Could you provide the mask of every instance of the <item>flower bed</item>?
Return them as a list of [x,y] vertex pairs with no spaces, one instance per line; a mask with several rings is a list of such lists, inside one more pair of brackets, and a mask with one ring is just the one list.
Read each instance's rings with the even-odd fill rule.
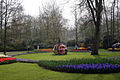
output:
[[34,52],[38,52],[42,53],[53,52],[53,50],[51,49],[35,49]]
[[101,64],[86,64],[72,65],[60,65],[56,66],[59,71],[67,72],[74,73],[111,73],[120,72],[120,65],[116,65],[105,63]]
[[111,73],[120,72],[120,60],[118,59],[111,59],[101,58],[97,58],[95,59],[76,59],[61,61],[57,61],[51,60],[47,61],[43,60],[45,61],[41,61],[38,63],[41,68],[42,65],[42,67],[53,70],[62,72],[77,73],[97,73],[95,74],[99,73],[97,74],[107,73]]
[[16,58],[8,57],[4,58],[6,57],[0,57],[0,66],[2,64],[6,64],[16,62]]
[[70,52],[89,52],[90,50],[79,49],[75,50],[75,49]]
[[116,56],[118,57],[111,57],[108,59],[120,59],[120,56]]
[[91,48],[90,48],[81,47],[77,49],[74,49],[70,52],[87,52],[91,51]]
[[53,52],[53,50],[51,49],[40,49],[40,51],[42,51]]
[[109,51],[120,51],[120,48],[108,48]]

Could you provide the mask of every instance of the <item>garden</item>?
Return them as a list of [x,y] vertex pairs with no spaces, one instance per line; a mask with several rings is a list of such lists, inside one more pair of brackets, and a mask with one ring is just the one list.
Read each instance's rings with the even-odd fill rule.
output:
[[120,25],[119,27],[120,21],[120,0],[0,0],[0,80],[119,80],[120,78]]
[[[115,80],[119,80],[120,70],[120,52],[112,52],[101,49],[99,53],[99,55],[90,55],[90,52],[68,52],[67,55],[56,55],[52,52],[48,52],[51,49],[48,49],[47,52],[32,52],[34,51],[28,52],[24,52],[8,53],[9,56],[1,56],[0,61],[0,80],[8,80],[6,79],[13,80],[52,80],[62,80],[60,79],[69,80],[108,80],[110,79]],[[46,50],[44,49],[43,49],[44,51]]]

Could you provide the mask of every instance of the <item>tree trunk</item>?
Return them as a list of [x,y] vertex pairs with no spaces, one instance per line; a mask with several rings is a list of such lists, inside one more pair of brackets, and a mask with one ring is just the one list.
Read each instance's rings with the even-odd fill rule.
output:
[[119,4],[118,0],[117,1],[117,30],[118,28],[117,33],[117,40],[120,41],[120,40],[119,37],[120,39],[119,35],[120,31],[119,33]]
[[1,15],[0,18],[0,32],[1,44],[3,40],[3,33],[2,29],[3,21],[3,14],[2,16],[3,10],[3,0],[1,0],[1,4],[0,2],[1,7],[0,8],[1,8],[0,15]]
[[111,43],[113,44],[114,43],[115,33],[114,34],[115,30],[115,19],[114,15],[115,17],[114,13],[115,15],[115,10],[116,0],[114,0],[113,4],[112,2],[111,13],[111,36],[112,38]]
[[111,29],[110,33],[112,38],[111,39],[111,45],[113,42],[113,18],[112,15],[113,17],[112,13],[113,11],[112,10],[112,6],[111,8]]
[[4,55],[6,55],[6,42],[7,30],[7,12],[8,14],[7,7],[7,0],[6,2],[6,7],[5,18],[4,31]]
[[98,55],[99,44],[99,40],[100,34],[99,35],[100,28],[99,30],[100,26],[100,23],[99,20],[95,26],[96,29],[95,30],[93,41],[92,50],[91,55]]
[[78,41],[78,26],[77,15],[76,6],[75,9],[75,45],[77,45]]
[[5,25],[4,36],[4,55],[6,55],[6,34],[7,36],[6,32],[7,30],[6,29],[7,23],[5,18]]
[[[93,43],[91,55],[98,55],[99,44],[100,32],[99,34],[100,30],[101,16],[101,14],[103,9],[103,5],[102,7],[103,1],[101,0],[95,0],[95,2],[94,4],[92,0],[87,0],[88,5],[91,11],[91,13],[93,18],[95,29],[95,31],[93,39]],[[95,7],[94,5],[95,3]]]
[[104,4],[104,10],[106,22],[106,26],[107,38],[107,48],[110,47],[109,43],[110,45],[109,38],[109,33],[108,22],[108,18],[105,5],[105,1]]

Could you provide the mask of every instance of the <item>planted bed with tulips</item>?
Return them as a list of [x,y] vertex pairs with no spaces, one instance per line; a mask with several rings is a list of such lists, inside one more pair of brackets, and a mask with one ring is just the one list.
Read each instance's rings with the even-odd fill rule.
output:
[[109,73],[113,73],[120,72],[120,60],[118,59],[111,59],[101,58],[98,58],[94,59],[75,59],[63,61],[55,61],[51,60],[47,61],[41,61],[39,62],[39,66],[49,69],[62,72],[75,73],[87,73],[92,74],[90,73],[94,74],[98,74]]
[[13,63],[16,62],[16,58],[11,57],[7,56],[0,56],[0,65],[5,64]]

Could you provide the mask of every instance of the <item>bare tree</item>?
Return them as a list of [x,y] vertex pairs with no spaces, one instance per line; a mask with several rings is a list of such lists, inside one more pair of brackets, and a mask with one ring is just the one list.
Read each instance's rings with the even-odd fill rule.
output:
[[3,35],[2,37],[3,30],[2,32],[3,22],[3,0],[1,0],[0,3],[0,41],[2,45],[3,37],[2,39]]
[[50,43],[54,43],[58,41],[60,38],[61,40],[61,35],[62,37],[61,32],[63,25],[63,20],[64,20],[62,16],[61,11],[58,6],[54,3],[53,4],[49,4],[43,7],[44,12],[40,15],[40,20],[42,23],[42,25],[40,24],[42,26],[44,26],[40,28],[44,30],[41,30],[45,32],[41,33],[45,36],[43,36],[44,38],[44,42],[45,40],[47,44],[47,42]]
[[77,9],[76,6],[74,11],[75,13],[74,12],[75,20],[75,43],[77,46],[78,40],[78,22],[77,13]]
[[5,8],[4,13],[3,17],[4,15],[3,19],[4,17],[4,55],[6,55],[6,51],[7,41],[6,43],[7,39],[7,30],[8,22],[10,19],[12,11],[13,12],[17,10],[17,8],[20,4],[18,0],[9,0],[11,1],[7,0],[2,1],[4,2],[4,6]]
[[110,41],[109,36],[109,29],[108,25],[109,27],[108,21],[108,17],[106,8],[105,3],[105,1],[103,0],[104,10],[106,23],[106,27],[107,37],[107,47],[110,47],[110,44],[109,39]]
[[80,5],[84,5],[82,4],[87,3],[88,7],[90,10],[94,24],[95,28],[95,30],[93,38],[93,43],[91,55],[98,55],[99,42],[100,36],[100,30],[101,20],[102,18],[101,14],[103,10],[103,0],[81,0],[81,1]]
[[115,39],[115,15],[114,17],[115,13],[115,10],[116,0],[114,0],[111,7],[111,30],[112,42],[113,45],[113,39]]
[[119,34],[120,32],[119,28],[120,30],[119,26],[120,28],[119,24],[119,20],[120,22],[119,17],[119,0],[117,0],[117,30],[118,28],[117,33],[117,37],[118,41],[120,41],[119,37],[120,38]]

